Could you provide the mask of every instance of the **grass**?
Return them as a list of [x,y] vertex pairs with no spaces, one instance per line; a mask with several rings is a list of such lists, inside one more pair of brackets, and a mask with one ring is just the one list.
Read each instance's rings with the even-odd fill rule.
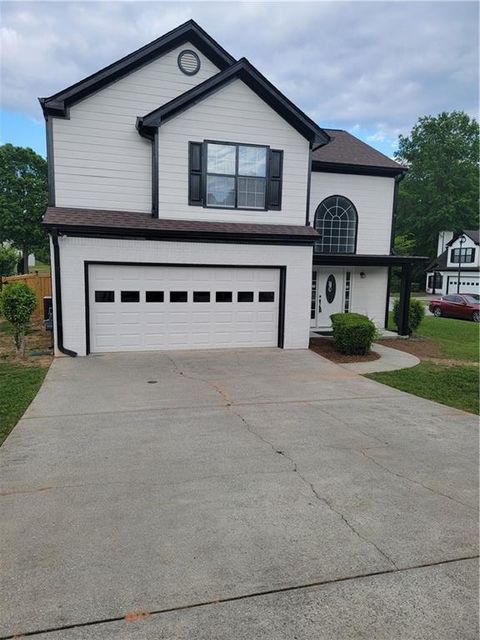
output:
[[47,367],[27,366],[5,362],[0,362],[0,445],[4,440],[21,417],[37,393],[43,381],[48,369]]
[[474,362],[478,362],[479,358],[479,349],[480,323],[476,323],[464,320],[459,320],[451,318],[437,318],[430,316],[424,318],[417,332],[418,335],[430,338],[439,343],[443,357],[461,360],[468,360]]
[[[441,358],[445,358],[445,364],[437,361],[431,362],[425,360],[415,367],[398,371],[369,374],[368,377],[403,391],[453,407],[474,413],[479,413],[479,373],[478,369],[479,353],[480,324],[452,318],[425,316],[414,335],[432,340],[439,347]],[[390,311],[388,329],[396,330],[393,320],[393,315]],[[465,364],[471,361],[471,365]]]
[[0,317],[0,446],[36,395],[44,379],[51,361],[51,351],[48,347],[51,337],[40,327],[32,326],[27,335],[27,354],[24,359],[20,359],[16,356],[11,325]]
[[477,366],[447,366],[426,362],[422,362],[415,367],[391,372],[373,373],[366,376],[379,382],[409,393],[453,407],[473,413],[479,413],[479,379]]
[[[429,316],[425,316],[414,335],[430,338],[439,344],[442,356],[446,358],[479,362],[479,353],[480,323],[476,323],[466,320]],[[396,326],[393,320],[393,313],[389,312],[388,330],[396,331]]]
[[35,265],[28,268],[30,273],[35,273],[35,271],[38,271],[39,275],[46,275],[50,274],[51,269],[50,265],[45,263],[39,262],[37,261]]

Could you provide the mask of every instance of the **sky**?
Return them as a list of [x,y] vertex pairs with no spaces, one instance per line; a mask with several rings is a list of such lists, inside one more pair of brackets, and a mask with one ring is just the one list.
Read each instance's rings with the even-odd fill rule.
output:
[[160,2],[154,1],[24,2],[0,2],[1,73],[0,80],[0,142],[30,147],[45,156],[44,120],[36,97],[52,95],[192,18],[236,58],[245,57],[296,104],[321,126],[346,129],[389,156],[395,152],[399,134],[407,135],[419,117],[452,110],[462,110],[478,118],[479,7],[478,2],[394,0],[370,2],[357,1],[303,2]]

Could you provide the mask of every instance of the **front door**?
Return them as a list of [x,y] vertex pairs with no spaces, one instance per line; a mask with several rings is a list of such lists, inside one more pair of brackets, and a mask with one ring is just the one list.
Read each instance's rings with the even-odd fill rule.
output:
[[331,323],[330,316],[335,313],[344,312],[345,273],[343,268],[336,268],[322,267],[321,269],[312,271],[312,289],[311,312],[311,326],[319,328],[331,328]]

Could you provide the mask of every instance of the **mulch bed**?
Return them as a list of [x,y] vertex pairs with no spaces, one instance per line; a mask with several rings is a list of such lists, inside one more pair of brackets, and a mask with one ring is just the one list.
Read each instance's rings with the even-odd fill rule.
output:
[[320,337],[318,338],[311,338],[310,341],[309,348],[318,354],[334,362],[339,363],[367,362],[376,360],[380,358],[379,354],[372,351],[366,355],[347,355],[336,352],[334,348],[332,339]]
[[0,333],[0,362],[7,362],[19,364],[26,366],[49,366],[53,358],[53,350],[51,346],[52,340],[52,334],[46,331],[41,324],[34,324],[28,332],[26,338],[26,358],[20,358],[16,356],[15,347],[13,337],[4,319],[0,317],[0,323],[2,326]]
[[376,342],[382,345],[409,353],[416,356],[421,360],[440,359],[442,355],[440,347],[438,343],[431,339],[425,337],[415,336],[407,339],[379,339]]

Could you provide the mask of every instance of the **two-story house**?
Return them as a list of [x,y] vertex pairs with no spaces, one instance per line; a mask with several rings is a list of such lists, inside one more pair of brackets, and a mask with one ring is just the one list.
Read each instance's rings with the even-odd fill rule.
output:
[[466,230],[455,233],[450,231],[441,231],[438,239],[437,256],[428,266],[426,270],[426,291],[429,293],[446,295],[450,293],[480,293],[480,235],[478,230]]
[[51,237],[54,296],[55,343],[57,351],[72,355],[114,351],[237,347],[307,348],[311,328],[329,328],[331,312],[356,310],[373,318],[379,326],[384,323],[390,267],[398,263],[404,269],[403,301],[408,299],[409,259],[390,256],[397,183],[405,168],[344,131],[321,129],[245,59],[236,60],[192,20],[155,41],[51,97],[39,99],[46,119],[49,178],[49,207],[43,221]]

